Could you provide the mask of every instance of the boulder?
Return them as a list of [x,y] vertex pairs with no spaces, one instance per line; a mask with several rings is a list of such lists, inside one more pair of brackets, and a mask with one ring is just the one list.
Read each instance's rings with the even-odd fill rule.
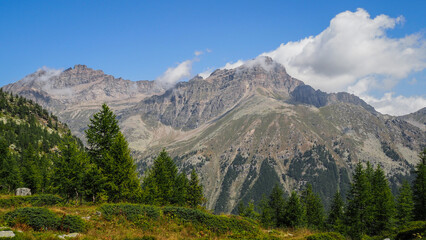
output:
[[19,188],[17,189],[16,190],[16,196],[30,196],[31,194],[31,189],[27,188]]
[[15,235],[13,231],[0,231],[0,238],[11,238],[15,237]]

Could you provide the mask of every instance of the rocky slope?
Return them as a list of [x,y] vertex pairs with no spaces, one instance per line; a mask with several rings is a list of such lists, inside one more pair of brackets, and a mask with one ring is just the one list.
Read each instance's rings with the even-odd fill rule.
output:
[[[20,81],[4,88],[35,100],[48,108],[69,124],[73,132],[81,134],[88,122],[89,117],[104,102],[108,102],[116,112],[125,135],[143,172],[158,152],[165,147],[183,170],[195,168],[202,178],[209,208],[219,212],[232,212],[239,201],[258,201],[263,193],[268,194],[275,182],[280,182],[286,191],[302,188],[309,180],[326,202],[338,188],[345,193],[355,163],[368,161],[383,167],[395,188],[403,178],[408,177],[413,166],[418,161],[417,154],[426,144],[425,123],[414,125],[404,118],[382,115],[356,96],[346,93],[326,93],[319,91],[288,75],[284,67],[268,58],[262,57],[248,62],[239,68],[228,70],[216,70],[207,78],[196,77],[187,82],[182,82],[167,91],[157,87],[153,81],[132,82],[115,78],[79,65],[48,79],[49,85],[38,80],[28,81],[31,75]],[[72,94],[65,96],[58,93],[57,89],[72,89]],[[424,112],[419,111],[414,119],[424,118]]]

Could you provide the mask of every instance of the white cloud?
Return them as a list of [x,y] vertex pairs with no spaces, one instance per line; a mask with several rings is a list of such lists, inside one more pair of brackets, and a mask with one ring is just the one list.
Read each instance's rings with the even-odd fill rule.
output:
[[205,52],[201,51],[195,51],[194,54],[195,56],[199,56],[203,54]]
[[385,15],[380,15],[373,18],[363,9],[357,9],[356,13],[348,11],[339,14],[331,20],[329,27],[316,36],[311,36],[296,42],[288,42],[273,51],[261,54],[271,57],[285,66],[290,74],[317,88],[327,91],[343,91],[352,85],[356,85],[359,80],[371,75],[377,75],[386,76],[387,81],[380,87],[390,89],[400,80],[413,72],[422,70],[426,68],[426,42],[418,33],[401,38],[391,38],[386,35],[386,30],[394,28],[396,24],[403,22],[403,17],[392,18]]
[[155,82],[165,88],[169,88],[174,86],[177,82],[181,81],[182,79],[190,77],[191,73],[193,60],[186,60],[175,67],[171,67],[166,70],[162,75],[155,80]]
[[204,79],[208,78],[211,74],[213,71],[210,67],[208,70],[207,68],[207,70],[203,72],[198,74],[200,76]]
[[226,65],[225,66],[220,68],[221,69],[233,69],[238,67],[244,64],[244,61],[243,60],[239,60],[233,63],[231,62],[226,63]]
[[398,116],[408,114],[417,111],[422,108],[426,107],[426,98],[419,96],[415,96],[405,97],[401,95],[394,97],[394,93],[390,92],[389,93],[385,93],[383,97],[379,98],[375,98],[367,95],[362,95],[361,98],[365,101],[374,106],[376,110],[382,113],[389,114],[394,116]]

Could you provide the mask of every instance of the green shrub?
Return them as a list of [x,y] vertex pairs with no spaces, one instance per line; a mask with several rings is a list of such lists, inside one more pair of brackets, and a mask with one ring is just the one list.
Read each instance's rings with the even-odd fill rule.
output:
[[12,227],[18,224],[25,224],[29,226],[38,231],[50,229],[51,230],[56,230],[58,226],[59,222],[59,218],[52,212],[47,209],[43,208],[29,207],[24,208],[19,208],[13,211],[6,213],[4,217],[8,225]]
[[51,206],[63,203],[63,199],[60,197],[55,195],[49,194],[39,194],[41,195],[23,196],[14,196],[10,198],[8,198],[0,199],[0,207],[3,208],[19,207],[27,205],[31,206],[35,206],[39,207],[44,206]]
[[415,222],[411,222],[407,224],[406,228],[398,232],[395,239],[398,240],[403,240],[408,239],[406,240],[415,239],[419,239],[426,236],[426,221],[417,221]]
[[160,215],[160,209],[156,207],[152,206],[143,205],[137,204],[105,204],[101,206],[100,205],[99,210],[103,215],[105,219],[110,220],[114,216],[124,216],[127,220],[132,221],[138,220],[141,217],[146,217],[154,219],[158,219]]
[[311,235],[306,238],[308,240],[345,240],[345,237],[339,233],[335,232],[325,232],[323,233],[319,233]]
[[152,236],[142,236],[144,237],[129,238],[123,239],[126,240],[156,240],[156,238]]
[[208,213],[195,209],[186,208],[180,207],[165,207],[162,212],[172,218],[176,218],[185,223],[188,222],[194,224],[195,227],[207,228],[210,231],[222,234],[228,232],[236,233],[249,234],[258,233],[259,229],[254,225],[248,221],[239,217],[235,216],[221,216],[215,215]]
[[33,206],[52,206],[57,205],[64,202],[64,199],[56,195],[50,194],[41,194],[39,195],[27,196],[27,202],[31,204]]
[[86,224],[82,218],[78,216],[70,215],[65,215],[61,220],[60,227],[59,225],[59,230],[70,232],[84,232],[86,229]]

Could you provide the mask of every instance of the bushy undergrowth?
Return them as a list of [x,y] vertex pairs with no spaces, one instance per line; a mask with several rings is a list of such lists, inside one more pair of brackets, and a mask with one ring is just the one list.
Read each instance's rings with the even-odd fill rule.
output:
[[39,194],[41,195],[23,196],[13,196],[9,198],[4,198],[0,199],[0,207],[3,208],[17,207],[26,206],[33,206],[37,207],[46,206],[52,206],[57,205],[64,202],[63,198],[60,197],[56,195],[48,194]]
[[180,207],[163,207],[163,213],[173,219],[177,219],[183,222],[188,222],[192,223],[196,227],[206,228],[211,231],[222,234],[227,232],[240,233],[249,233],[254,234],[259,232],[258,228],[248,221],[235,216],[221,216],[215,215],[201,211],[196,209],[192,209]]
[[335,232],[325,232],[323,233],[319,233],[311,235],[306,238],[308,240],[345,240],[345,237],[339,233]]
[[23,224],[28,226],[32,228],[37,231],[52,230],[58,230],[70,232],[82,232],[86,230],[86,225],[84,221],[78,216],[66,215],[61,218],[51,211],[45,208],[33,207],[27,207],[23,208],[19,208],[9,212],[4,215],[4,219],[7,224],[12,227]]
[[85,221],[78,216],[72,215],[65,215],[61,220],[61,222],[59,228],[60,230],[70,232],[84,232],[86,229],[86,225]]
[[417,221],[415,222],[411,222],[407,224],[406,228],[398,232],[395,239],[397,240],[401,240],[420,239],[426,237],[426,221]]
[[124,216],[127,220],[131,221],[135,221],[141,217],[146,217],[154,219],[158,219],[162,213],[158,207],[145,205],[135,204],[127,204],[123,203],[121,204],[105,204],[99,207],[99,210],[103,215],[105,219],[110,220],[114,216]]
[[38,231],[41,230],[54,230],[58,228],[59,222],[59,218],[52,212],[44,208],[39,208],[27,207],[25,208],[19,208],[13,211],[9,212],[5,214],[5,220],[8,225],[12,227],[21,224],[25,224]]

